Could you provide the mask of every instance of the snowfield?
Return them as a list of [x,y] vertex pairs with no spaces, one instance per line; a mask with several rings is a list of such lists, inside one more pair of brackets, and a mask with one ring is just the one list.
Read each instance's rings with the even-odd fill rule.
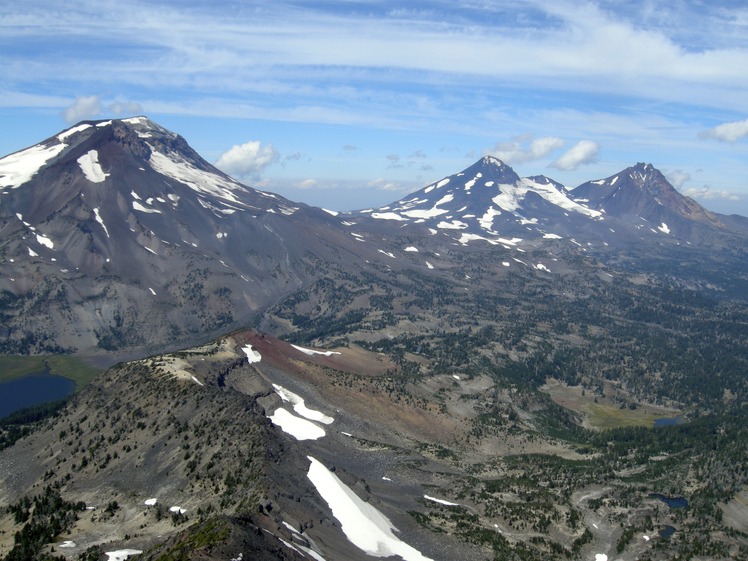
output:
[[361,499],[333,473],[328,470],[323,464],[311,456],[307,456],[311,463],[308,473],[308,477],[332,511],[349,541],[369,555],[379,557],[399,556],[406,561],[432,561],[410,545],[403,542],[393,533],[397,530],[389,520],[373,506]]
[[259,352],[253,349],[251,345],[247,345],[241,349],[247,357],[250,364],[261,361],[261,356]]
[[273,414],[268,417],[273,424],[281,428],[285,433],[289,434],[298,440],[316,440],[325,436],[327,431],[310,421],[294,415],[283,408],[278,408]]
[[143,550],[127,549],[118,550],[109,552],[104,552],[108,557],[107,561],[125,561],[128,557],[141,554]]
[[432,497],[428,495],[424,495],[424,499],[440,504],[447,506],[461,506],[461,505],[444,500]]
[[30,180],[47,162],[62,152],[67,146],[67,144],[62,143],[49,146],[45,146],[40,144],[12,154],[0,159],[0,188],[16,188]]
[[86,178],[93,183],[99,183],[104,181],[109,174],[104,172],[98,160],[98,152],[95,150],[91,150],[76,160],[77,161]]
[[296,394],[277,384],[273,384],[274,389],[284,402],[288,402],[292,404],[295,412],[305,418],[309,420],[320,422],[324,424],[332,424],[334,420],[333,418],[319,411],[311,409],[306,406],[303,398]]
[[328,357],[334,355],[339,355],[342,353],[335,351],[322,351],[311,349],[304,348],[296,345],[290,345],[297,350],[306,354],[310,356],[317,355],[322,355]]

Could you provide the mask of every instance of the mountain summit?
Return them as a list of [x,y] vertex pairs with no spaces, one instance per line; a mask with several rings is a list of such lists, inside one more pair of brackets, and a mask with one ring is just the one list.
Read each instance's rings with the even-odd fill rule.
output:
[[462,242],[480,237],[484,239],[537,238],[555,234],[555,229],[571,232],[578,221],[603,220],[601,212],[574,201],[568,191],[560,184],[543,176],[520,178],[512,168],[497,158],[486,156],[461,172],[435,182],[399,201],[380,209],[362,211],[358,214],[377,219],[424,224],[435,231],[455,231]]
[[603,211],[608,215],[633,220],[643,219],[661,230],[669,230],[674,226],[684,230],[690,230],[693,222],[718,227],[724,227],[717,215],[708,211],[691,199],[682,195],[670,184],[662,173],[651,164],[638,163],[606,179],[590,181],[579,186],[572,191],[575,200],[592,208]]
[[[306,273],[301,268],[305,253],[323,258],[329,247],[352,243],[333,217],[323,211],[242,185],[204,160],[179,136],[140,116],[130,119],[82,122],[34,146],[0,159],[0,253],[3,263],[0,291],[5,305],[1,348],[8,352],[98,348],[111,349],[186,337],[191,333],[216,332],[246,320],[257,309],[303,284]],[[39,312],[42,303],[49,307]]]

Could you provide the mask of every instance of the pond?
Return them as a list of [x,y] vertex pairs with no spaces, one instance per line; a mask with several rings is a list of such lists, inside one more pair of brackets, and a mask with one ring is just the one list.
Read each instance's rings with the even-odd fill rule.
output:
[[0,419],[18,410],[48,402],[62,399],[74,393],[76,386],[75,382],[67,378],[51,374],[47,371],[42,371],[11,380],[0,384]]
[[676,530],[673,526],[667,525],[666,525],[657,533],[663,538],[669,538],[674,534]]
[[685,423],[685,419],[681,417],[675,417],[671,418],[664,418],[654,419],[653,424],[654,428],[659,428],[661,427],[678,425]]
[[650,493],[649,496],[651,498],[655,498],[667,504],[671,508],[683,508],[687,507],[689,503],[687,499],[683,497],[671,497],[658,493]]

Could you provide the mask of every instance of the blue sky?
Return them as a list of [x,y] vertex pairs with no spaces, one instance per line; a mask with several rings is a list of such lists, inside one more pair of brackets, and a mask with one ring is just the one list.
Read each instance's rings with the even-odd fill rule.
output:
[[288,1],[92,1],[0,0],[0,156],[24,148],[84,119],[145,115],[184,137],[204,157],[247,184],[330,209],[347,210],[383,205],[442,177],[460,171],[487,153],[500,157],[522,175],[545,174],[571,187],[590,179],[608,177],[637,162],[653,163],[683,192],[714,211],[748,215],[748,6],[744,1],[722,2],[637,0],[584,2],[553,0],[371,2],[360,0],[316,2]]

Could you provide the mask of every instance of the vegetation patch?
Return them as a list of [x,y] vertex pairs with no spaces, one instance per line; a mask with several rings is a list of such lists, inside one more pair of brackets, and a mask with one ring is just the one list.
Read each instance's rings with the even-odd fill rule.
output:
[[80,358],[72,355],[39,355],[35,356],[17,355],[0,355],[0,383],[19,378],[31,374],[49,371],[49,373],[67,378],[75,382],[78,390],[85,386],[102,370],[92,366]]

